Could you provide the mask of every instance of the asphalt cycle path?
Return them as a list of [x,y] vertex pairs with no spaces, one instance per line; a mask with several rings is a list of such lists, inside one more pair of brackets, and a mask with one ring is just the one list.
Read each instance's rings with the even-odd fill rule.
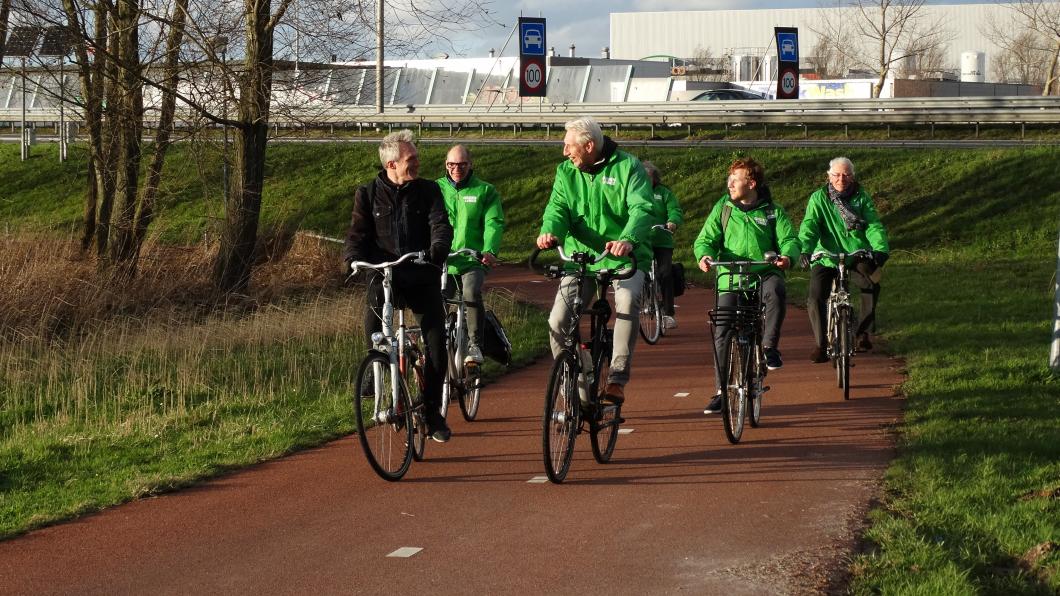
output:
[[[856,356],[851,401],[844,401],[831,366],[808,363],[811,340],[805,309],[789,308],[781,344],[786,366],[769,374],[761,428],[747,428],[739,445],[726,441],[720,416],[701,413],[714,389],[707,314],[712,296],[708,290],[691,288],[678,301],[678,326],[653,347],[639,341],[623,414],[626,420],[611,463],[602,466],[593,460],[587,436],[579,435],[572,467],[563,486],[546,482],[541,451],[541,413],[551,358],[544,357],[484,388],[478,421],[466,423],[454,404],[449,416],[454,438],[446,444],[429,443],[425,462],[415,462],[402,482],[389,483],[374,475],[353,436],[160,497],[143,499],[0,543],[0,594],[405,594],[424,591],[435,594],[800,594],[827,591],[839,581],[884,469],[894,454],[892,427],[901,417],[899,364],[877,353]],[[510,288],[520,297],[549,306],[557,284],[523,269],[504,267],[490,274],[488,285]]]

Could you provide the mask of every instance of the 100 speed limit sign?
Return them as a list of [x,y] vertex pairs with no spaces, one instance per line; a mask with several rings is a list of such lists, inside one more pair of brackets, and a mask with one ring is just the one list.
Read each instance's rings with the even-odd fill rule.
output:
[[790,94],[795,91],[797,79],[795,73],[791,71],[786,71],[782,73],[781,82],[781,89],[786,94]]
[[532,62],[525,65],[524,76],[524,80],[527,87],[532,90],[535,90],[540,87],[543,81],[543,72],[539,64]]

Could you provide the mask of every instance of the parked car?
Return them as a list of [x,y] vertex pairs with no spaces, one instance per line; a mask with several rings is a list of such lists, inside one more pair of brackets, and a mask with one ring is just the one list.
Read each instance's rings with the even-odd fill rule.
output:
[[768,98],[758,93],[741,89],[711,89],[703,92],[693,97],[690,101],[716,101],[739,100],[767,100]]

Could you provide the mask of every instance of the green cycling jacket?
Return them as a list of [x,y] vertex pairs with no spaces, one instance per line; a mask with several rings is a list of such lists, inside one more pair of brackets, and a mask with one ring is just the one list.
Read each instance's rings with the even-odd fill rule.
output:
[[[889,247],[887,235],[870,196],[860,187],[850,200],[851,209],[866,222],[865,230],[848,230],[838,210],[829,198],[826,185],[814,192],[809,198],[805,215],[800,227],[799,238],[802,253],[811,255],[818,250],[825,250],[834,253],[844,252],[848,253],[861,249],[889,253]],[[837,267],[835,258],[823,258],[817,263],[829,267]]]
[[[652,218],[653,197],[650,179],[637,158],[618,149],[614,142],[605,136],[603,156],[591,173],[580,171],[567,159],[557,167],[552,193],[544,211],[540,233],[554,235],[562,241],[565,252],[588,251],[598,254],[602,253],[606,242],[619,240],[632,242],[639,269],[649,267],[653,255],[649,235]],[[619,268],[626,264],[626,259],[608,257],[593,268],[597,270]]]
[[[693,245],[694,253],[697,263],[706,255],[713,260],[727,261],[732,260],[762,260],[766,252],[772,251],[789,258],[793,264],[797,262],[799,255],[799,243],[792,223],[781,205],[773,203],[768,188],[759,191],[760,200],[757,205],[745,212],[726,194],[714,205]],[[784,275],[783,271],[774,265],[757,265],[750,269],[751,273]],[[725,274],[730,268],[726,267],[716,267],[721,290],[727,290],[733,279]],[[722,231],[722,214],[726,204],[732,206],[726,226]],[[773,210],[773,222],[769,217],[767,208],[771,205]]]
[[[683,223],[683,212],[676,197],[668,187],[660,184],[653,188],[653,213],[654,219],[651,225],[665,224],[669,222],[679,225]],[[673,234],[665,231],[656,229],[651,231],[651,240],[653,247],[668,248],[674,248]]]
[[[454,230],[451,252],[464,248],[498,254],[504,227],[504,217],[500,197],[494,186],[469,173],[468,177],[459,184],[455,184],[447,175],[436,181],[442,193],[450,222]],[[463,274],[473,269],[486,269],[485,265],[472,257],[463,255],[449,259],[448,273],[455,275]]]

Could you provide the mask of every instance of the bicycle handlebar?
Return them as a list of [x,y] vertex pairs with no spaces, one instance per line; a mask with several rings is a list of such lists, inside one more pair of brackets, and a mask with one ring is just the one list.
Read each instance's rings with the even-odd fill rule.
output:
[[859,249],[850,253],[834,253],[824,250],[820,250],[813,253],[810,260],[813,262],[820,260],[822,258],[827,257],[839,259],[845,261],[846,258],[857,258],[862,257],[871,258],[871,251],[864,249]]
[[723,266],[730,267],[735,267],[761,265],[774,265],[780,257],[777,253],[770,251],[763,254],[764,260],[742,260],[718,261],[712,260],[708,255],[707,260],[711,267]]
[[447,258],[452,258],[458,256],[464,255],[471,256],[477,260],[481,260],[483,257],[483,253],[477,250],[472,249],[468,248],[463,248],[448,254]]
[[409,252],[393,261],[381,263],[372,263],[360,261],[350,262],[351,274],[356,274],[361,268],[366,269],[381,270],[395,267],[410,260],[415,259],[414,263],[422,265],[430,264],[425,259],[425,251]]
[[[536,261],[539,254],[545,250],[556,249],[561,260],[567,262],[573,262],[577,264],[586,266],[598,264],[607,258],[614,255],[604,252],[594,257],[591,253],[585,252],[575,252],[571,255],[567,255],[562,246],[557,245],[548,249],[535,248],[529,259],[529,264],[530,268],[541,273],[541,268],[536,266]],[[634,253],[625,256],[630,259],[631,266],[625,273],[620,273],[616,270],[609,269],[607,272],[613,280],[623,280],[628,279],[634,275],[637,270],[637,260]]]
[[674,232],[669,229],[666,224],[657,224],[653,226],[652,225],[651,230],[653,230],[658,229],[666,232],[672,235],[673,235]]

